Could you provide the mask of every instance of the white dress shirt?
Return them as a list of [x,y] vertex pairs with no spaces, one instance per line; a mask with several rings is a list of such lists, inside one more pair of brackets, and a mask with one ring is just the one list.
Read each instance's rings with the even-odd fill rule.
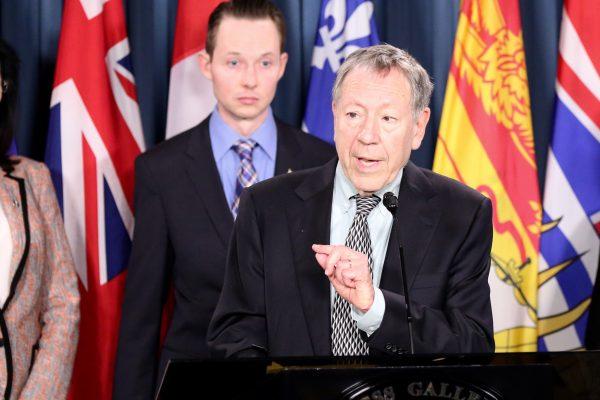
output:
[[8,296],[10,288],[10,284],[9,280],[13,247],[12,239],[9,224],[3,209],[0,204],[0,306],[3,306]]

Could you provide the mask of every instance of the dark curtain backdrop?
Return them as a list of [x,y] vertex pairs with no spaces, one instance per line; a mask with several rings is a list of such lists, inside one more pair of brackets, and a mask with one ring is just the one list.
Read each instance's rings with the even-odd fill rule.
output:
[[[22,60],[17,125],[17,141],[20,153],[39,160],[43,159],[48,121],[48,113],[61,20],[63,2],[58,0],[0,0],[0,36],[14,47]],[[412,160],[421,166],[430,168],[432,164],[458,15],[460,0],[373,0],[375,4],[376,22],[381,40],[407,50],[417,58],[433,77],[435,89],[432,101],[432,119],[422,147],[412,155]],[[124,0],[144,132],[148,149],[163,139],[166,117],[168,85],[177,0]],[[562,0],[521,0],[520,4],[531,100],[540,189],[543,194],[547,150],[552,128],[557,51],[561,14]],[[283,10],[288,22],[287,50],[291,58],[273,105],[276,114],[290,124],[300,126],[304,110],[310,72],[310,63],[320,8],[322,0],[273,0]],[[595,301],[590,320],[595,320],[593,334],[588,337],[596,346],[600,346],[600,301]]]
[[[62,0],[0,0],[0,35],[15,47],[22,61],[17,140],[20,153],[36,159],[43,159],[48,119],[48,110],[61,22]],[[459,9],[460,0],[374,0],[377,26],[381,40],[406,49],[420,61],[433,77],[436,86],[432,102],[432,119],[422,147],[411,158],[420,166],[431,167],[444,96],[446,82]],[[124,0],[142,119],[147,146],[150,147],[164,139],[169,73],[177,0]],[[561,14],[562,0],[521,0],[521,8],[523,31],[525,42],[540,185],[543,188],[547,148],[552,126],[557,47]],[[288,123],[300,126],[304,110],[310,72],[310,64],[321,0],[274,0],[285,13],[288,25],[287,50],[291,56],[287,71],[281,82],[273,106],[275,113]]]

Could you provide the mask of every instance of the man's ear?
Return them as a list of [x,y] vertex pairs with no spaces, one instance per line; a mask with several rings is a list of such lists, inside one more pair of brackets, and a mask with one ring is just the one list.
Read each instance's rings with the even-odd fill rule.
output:
[[413,151],[419,148],[424,137],[426,129],[427,124],[430,118],[431,112],[430,108],[426,107],[420,114],[416,122],[415,131],[411,145]]
[[285,71],[287,64],[288,58],[288,54],[285,52],[284,52],[280,54],[279,66],[278,79],[278,81],[282,77]]
[[198,57],[198,61],[202,74],[208,79],[212,81],[212,72],[211,67],[212,69],[211,59],[210,55],[207,53],[205,49],[199,53]]

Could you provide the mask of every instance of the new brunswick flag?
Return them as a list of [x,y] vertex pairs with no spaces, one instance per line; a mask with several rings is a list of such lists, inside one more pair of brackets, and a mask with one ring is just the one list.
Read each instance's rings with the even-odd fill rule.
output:
[[537,333],[537,280],[539,237],[541,216],[530,109],[530,103],[518,0],[464,0],[461,6],[453,56],[451,63],[434,163],[435,171],[458,180],[486,195],[493,203],[494,238],[492,248],[492,264],[489,276],[497,351],[536,351]]

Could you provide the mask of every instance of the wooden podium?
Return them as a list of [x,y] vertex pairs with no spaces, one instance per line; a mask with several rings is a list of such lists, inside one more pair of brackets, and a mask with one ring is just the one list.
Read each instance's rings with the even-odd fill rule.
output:
[[396,358],[302,358],[227,360],[170,360],[160,386],[158,398],[163,400],[172,399],[329,399],[352,400],[435,399],[470,400],[525,399],[600,399],[600,352],[583,352],[470,355],[403,356]]

